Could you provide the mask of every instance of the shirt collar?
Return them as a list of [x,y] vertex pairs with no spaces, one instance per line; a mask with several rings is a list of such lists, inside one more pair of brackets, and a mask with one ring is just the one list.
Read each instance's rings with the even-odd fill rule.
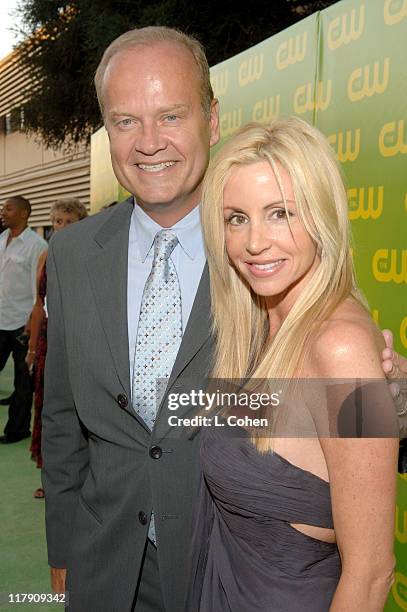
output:
[[[24,241],[29,238],[29,235],[31,231],[29,227],[27,226],[24,231],[20,233],[17,237],[11,239],[14,240],[22,240]],[[1,233],[0,237],[4,240],[7,240],[9,235],[10,235],[10,230],[11,229],[7,228]]]
[[3,231],[0,235],[0,241],[3,240],[3,241],[8,239],[7,238],[10,232],[9,228],[7,228],[3,230]]
[[28,239],[30,235],[31,231],[31,229],[27,226],[23,232],[22,232],[15,238],[20,239],[24,241]]
[[[204,251],[203,240],[200,221],[199,206],[197,205],[194,209],[170,228],[177,236],[180,246],[188,257],[193,261],[199,253]],[[163,228],[148,215],[143,211],[134,198],[134,206],[131,223],[135,238],[137,242],[141,259],[144,262],[152,248],[156,234]]]

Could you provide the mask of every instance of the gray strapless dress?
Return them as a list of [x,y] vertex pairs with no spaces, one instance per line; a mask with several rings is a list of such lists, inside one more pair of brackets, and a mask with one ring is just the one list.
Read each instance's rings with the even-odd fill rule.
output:
[[326,543],[300,533],[289,523],[300,523],[333,529],[329,484],[318,477],[293,465],[278,454],[259,454],[251,443],[246,430],[226,427],[206,427],[201,430],[201,472],[191,552],[191,572],[185,612],[327,612],[341,573],[341,562],[336,544]]

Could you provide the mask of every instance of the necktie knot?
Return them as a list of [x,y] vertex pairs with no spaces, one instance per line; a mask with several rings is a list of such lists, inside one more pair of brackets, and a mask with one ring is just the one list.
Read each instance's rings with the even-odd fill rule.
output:
[[156,234],[154,241],[154,262],[160,261],[164,260],[165,262],[170,257],[172,252],[178,243],[178,239],[174,232],[167,229],[163,229]]

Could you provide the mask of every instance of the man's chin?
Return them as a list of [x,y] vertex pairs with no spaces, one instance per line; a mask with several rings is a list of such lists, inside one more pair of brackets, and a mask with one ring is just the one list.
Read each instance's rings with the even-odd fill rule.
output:
[[177,203],[172,200],[161,199],[157,198],[153,200],[151,199],[143,199],[135,195],[135,198],[140,207],[147,211],[172,209],[177,207]]
[[135,192],[135,198],[137,203],[146,211],[162,210],[162,211],[171,209],[182,208],[186,205],[185,198],[176,193],[170,193],[167,191],[155,190],[155,191],[140,193]]
[[164,227],[170,227],[172,226],[192,211],[199,202],[200,201],[195,202],[185,198],[176,198],[172,200],[160,200],[156,201],[142,200],[136,196],[136,201],[145,213],[157,222]]

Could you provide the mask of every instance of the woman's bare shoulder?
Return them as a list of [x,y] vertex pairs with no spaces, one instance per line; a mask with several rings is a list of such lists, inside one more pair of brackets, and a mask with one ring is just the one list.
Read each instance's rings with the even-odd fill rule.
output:
[[327,321],[323,322],[312,341],[309,359],[309,367],[312,371],[311,375],[317,377],[339,377],[360,378],[383,377],[380,355],[384,343],[383,337],[367,311],[362,306],[352,299],[348,299],[338,306]]

